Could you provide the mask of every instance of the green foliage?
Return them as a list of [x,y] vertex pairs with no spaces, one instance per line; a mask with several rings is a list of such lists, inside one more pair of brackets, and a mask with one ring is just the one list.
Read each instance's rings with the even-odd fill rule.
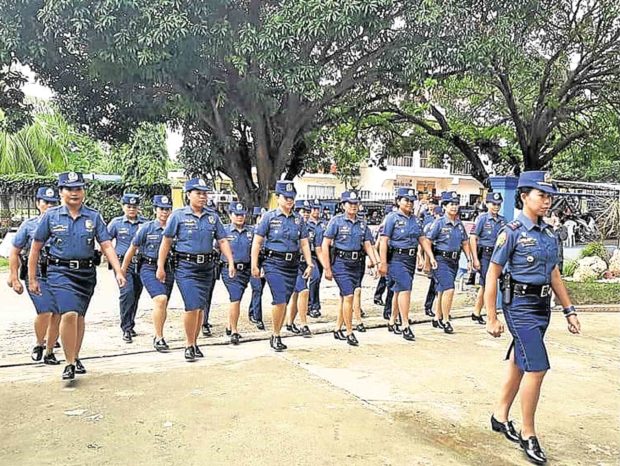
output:
[[572,302],[576,305],[581,305],[604,304],[617,305],[620,292],[620,284],[616,283],[580,282],[566,281],[565,284],[569,293]]
[[606,249],[603,243],[599,242],[593,242],[585,245],[580,254],[580,258],[591,257],[595,256],[600,258],[604,260],[605,262],[609,263],[609,254]]
[[563,275],[568,277],[572,277],[578,265],[578,261],[576,260],[568,260],[563,263],[563,269],[562,271]]

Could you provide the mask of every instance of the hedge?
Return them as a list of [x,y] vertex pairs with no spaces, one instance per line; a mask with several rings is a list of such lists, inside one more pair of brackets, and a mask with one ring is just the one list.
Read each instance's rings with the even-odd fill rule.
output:
[[564,281],[573,303],[578,305],[597,304],[620,304],[620,283],[582,282]]

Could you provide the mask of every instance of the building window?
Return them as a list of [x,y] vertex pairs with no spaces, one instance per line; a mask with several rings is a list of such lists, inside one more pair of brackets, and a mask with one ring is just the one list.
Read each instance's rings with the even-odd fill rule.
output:
[[335,199],[335,187],[333,186],[311,185],[308,185],[307,190],[307,199]]
[[387,158],[387,166],[406,167],[414,167],[414,159],[413,155],[406,155],[404,156],[400,156],[396,157],[392,156]]
[[433,168],[440,169],[444,168],[441,160],[433,160],[433,157],[431,151],[423,149],[424,150],[420,150],[420,168]]

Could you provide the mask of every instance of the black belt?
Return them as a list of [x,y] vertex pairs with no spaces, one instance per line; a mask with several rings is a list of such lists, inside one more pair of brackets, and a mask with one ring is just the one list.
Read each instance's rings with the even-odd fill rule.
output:
[[299,260],[299,255],[300,255],[298,251],[290,252],[281,252],[269,249],[265,249],[265,257],[282,259],[288,262],[291,262]]
[[181,260],[191,262],[196,264],[200,264],[211,263],[216,259],[217,255],[213,253],[199,254],[194,254],[179,252],[175,252],[174,255],[175,260]]
[[360,260],[364,258],[364,255],[362,250],[354,251],[349,251],[338,249],[336,249],[335,252],[337,257],[347,259],[356,260]]
[[49,255],[48,258],[48,264],[65,267],[75,270],[80,269],[94,268],[94,263],[93,259],[64,259]]
[[[136,255],[135,254],[132,258],[131,263],[133,264],[137,264],[138,262],[138,256]],[[124,259],[124,255],[117,255],[118,258],[120,263],[122,264]]]
[[416,256],[417,254],[417,247],[413,247],[415,248],[392,248],[393,255],[394,254],[404,255],[409,256]]
[[449,251],[435,250],[433,251],[434,255],[452,259],[455,260],[459,259],[460,253],[460,251]]
[[492,254],[494,250],[494,247],[492,246],[480,246],[479,248],[482,253]]
[[158,260],[157,258],[153,258],[146,256],[141,256],[140,259],[140,263],[145,263],[149,265],[157,265]]
[[[251,267],[251,263],[247,262],[249,263],[235,263],[235,266],[236,270],[241,271],[249,269]],[[220,265],[223,267],[228,267],[228,263],[226,262],[220,262]]]
[[551,284],[536,285],[521,283],[515,283],[514,280],[511,284],[513,295],[520,296],[531,295],[543,298],[550,296],[552,288],[551,289]]

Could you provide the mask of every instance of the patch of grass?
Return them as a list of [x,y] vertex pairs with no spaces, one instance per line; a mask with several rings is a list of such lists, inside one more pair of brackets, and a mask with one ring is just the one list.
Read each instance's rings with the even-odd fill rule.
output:
[[590,304],[618,304],[618,296],[620,296],[620,283],[587,283],[571,282],[567,281],[565,284],[568,290],[570,296],[573,303],[577,305],[581,304],[585,305]]
[[1,257],[0,258],[0,272],[5,272],[7,271],[9,266],[9,262],[7,258]]

